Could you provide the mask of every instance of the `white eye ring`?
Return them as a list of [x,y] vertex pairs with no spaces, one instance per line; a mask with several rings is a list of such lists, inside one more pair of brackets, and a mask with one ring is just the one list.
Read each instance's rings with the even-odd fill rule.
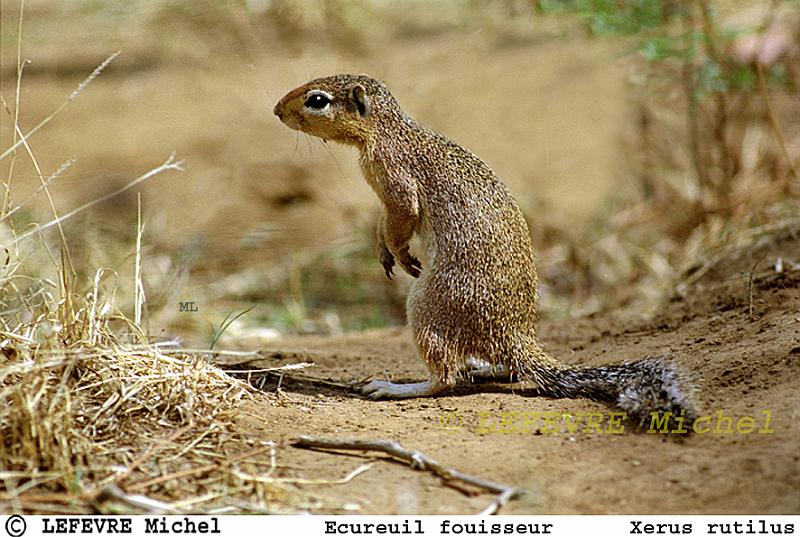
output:
[[328,108],[333,100],[333,96],[328,93],[321,90],[312,90],[307,95],[304,103],[304,107],[311,112],[322,112]]

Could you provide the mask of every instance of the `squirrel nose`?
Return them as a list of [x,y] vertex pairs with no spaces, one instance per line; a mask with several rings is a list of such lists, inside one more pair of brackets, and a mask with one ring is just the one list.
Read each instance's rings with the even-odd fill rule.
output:
[[276,104],[273,110],[273,113],[280,119],[282,119],[282,110],[280,106],[280,103],[279,103],[277,104]]

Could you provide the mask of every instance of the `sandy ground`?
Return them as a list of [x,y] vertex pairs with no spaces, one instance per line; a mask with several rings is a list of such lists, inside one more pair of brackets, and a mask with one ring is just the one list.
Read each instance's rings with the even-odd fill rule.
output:
[[[660,433],[636,432],[628,422],[623,434],[609,434],[608,407],[581,400],[553,400],[539,397],[520,386],[487,385],[442,397],[395,402],[374,402],[321,383],[281,379],[281,404],[255,401],[243,409],[241,425],[257,437],[287,441],[300,434],[337,438],[394,439],[455,469],[526,490],[527,494],[509,504],[504,513],[800,513],[800,400],[797,386],[800,381],[800,271],[768,275],[755,282],[751,318],[748,288],[741,278],[692,290],[690,298],[676,298],[659,317],[647,323],[623,322],[606,315],[568,322],[543,321],[540,329],[548,349],[570,363],[591,365],[655,354],[669,354],[693,377],[700,414],[712,416],[710,432],[673,440]],[[425,379],[425,372],[403,328],[330,338],[310,337],[281,340],[263,351],[268,358],[248,364],[250,368],[311,361],[314,365],[305,372],[323,381],[356,382],[373,375],[408,381]],[[436,477],[378,457],[380,462],[351,482],[323,492],[366,513],[471,513],[480,511],[491,499],[486,495],[469,496],[442,485]],[[277,459],[285,475],[338,479],[364,462],[366,457],[299,450],[284,445]],[[571,433],[563,424],[553,433],[539,420],[523,430],[524,413],[606,413],[601,433],[582,427]],[[728,425],[717,417],[733,417],[733,427],[742,426],[742,432],[727,433]],[[749,426],[745,416],[755,417],[755,432],[747,433]],[[500,421],[517,412],[512,426]],[[269,381],[264,389],[276,390],[276,382]]]

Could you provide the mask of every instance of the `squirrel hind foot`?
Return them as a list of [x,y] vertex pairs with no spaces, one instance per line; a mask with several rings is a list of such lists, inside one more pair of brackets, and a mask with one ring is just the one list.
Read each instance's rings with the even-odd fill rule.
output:
[[431,380],[423,382],[402,384],[379,380],[373,380],[361,388],[361,393],[369,398],[374,400],[385,399],[401,399],[432,396],[444,390],[446,386],[438,382]]

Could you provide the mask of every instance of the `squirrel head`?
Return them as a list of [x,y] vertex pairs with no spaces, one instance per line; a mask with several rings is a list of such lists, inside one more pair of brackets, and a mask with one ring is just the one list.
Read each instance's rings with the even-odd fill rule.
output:
[[363,147],[372,137],[382,117],[388,114],[402,114],[396,101],[382,82],[364,75],[341,74],[313,80],[287,93],[275,106],[274,113],[284,124],[293,129],[328,140]]

